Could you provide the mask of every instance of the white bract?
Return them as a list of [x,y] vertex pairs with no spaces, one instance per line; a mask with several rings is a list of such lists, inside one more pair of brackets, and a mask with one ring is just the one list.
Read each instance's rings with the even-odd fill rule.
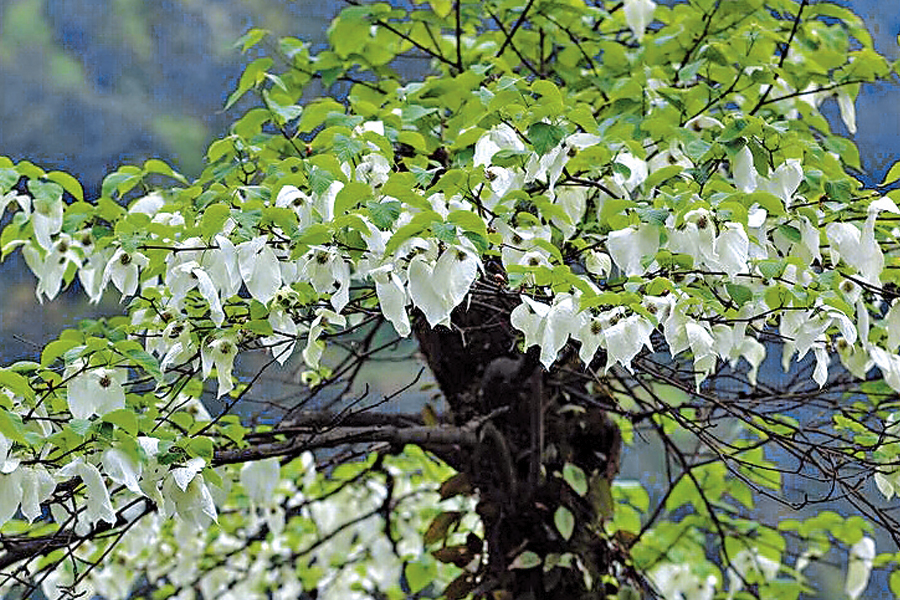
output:
[[122,369],[115,369],[104,367],[89,367],[83,372],[76,374],[69,382],[67,388],[67,396],[68,406],[72,416],[78,419],[88,419],[94,415],[102,416],[114,410],[125,408],[125,393],[123,385],[127,380],[127,372]]
[[412,301],[424,314],[430,326],[449,325],[451,311],[464,300],[479,271],[480,262],[470,250],[459,247],[453,247],[445,250],[434,264],[421,256],[417,256],[410,261],[408,270],[409,294]]
[[864,537],[850,547],[847,576],[845,586],[845,591],[851,600],[858,600],[867,587],[875,556],[875,542],[869,537]]

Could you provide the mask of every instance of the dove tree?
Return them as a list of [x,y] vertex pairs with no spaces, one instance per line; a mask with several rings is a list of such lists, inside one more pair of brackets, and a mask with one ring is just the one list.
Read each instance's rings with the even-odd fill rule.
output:
[[[894,77],[899,67],[878,54],[860,18],[841,5],[803,0],[699,0],[660,6],[650,0],[433,1],[404,7],[350,3],[332,23],[326,49],[252,29],[238,43],[252,58],[225,107],[243,109],[226,135],[209,146],[202,175],[189,180],[158,159],[107,175],[99,198],[86,198],[74,177],[0,158],[1,255],[20,252],[37,279],[37,298],[48,301],[75,282],[91,300],[120,296],[122,313],[65,330],[34,358],[0,368],[0,589],[20,597],[39,587],[48,598],[603,598],[795,598],[815,588],[815,564],[843,556],[845,593],[854,600],[864,594],[872,571],[899,563],[900,524],[891,505],[900,493],[900,257],[895,164],[878,190],[863,189],[856,145],[834,132],[820,110],[835,99],[847,131],[855,132],[855,98],[863,83]],[[421,387],[419,375],[395,365],[414,350],[449,408],[399,413],[389,404]],[[392,66],[405,56],[429,59],[430,75],[405,82]],[[640,479],[617,479],[621,461],[641,451]],[[314,81],[344,97],[303,100]]]

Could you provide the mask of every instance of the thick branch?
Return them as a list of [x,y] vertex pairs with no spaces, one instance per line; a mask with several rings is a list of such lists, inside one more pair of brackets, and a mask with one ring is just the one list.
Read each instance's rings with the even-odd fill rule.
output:
[[[477,442],[476,426],[466,425],[461,427],[441,426],[422,426],[401,427],[391,426],[357,427],[338,427],[322,432],[290,433],[294,435],[293,439],[281,442],[264,443],[245,449],[217,451],[213,460],[213,466],[253,461],[271,457],[287,457],[294,456],[304,451],[350,444],[388,443],[393,446],[402,446],[408,444],[416,444],[424,449],[440,453],[464,447],[473,447]],[[285,432],[273,431],[273,436]]]

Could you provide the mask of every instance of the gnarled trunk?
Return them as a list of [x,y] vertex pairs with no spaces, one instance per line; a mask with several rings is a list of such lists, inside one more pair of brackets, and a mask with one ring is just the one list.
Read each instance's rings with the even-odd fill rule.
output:
[[[481,557],[478,568],[454,582],[447,591],[449,597],[461,597],[475,590],[477,597],[493,591],[492,598],[574,598],[603,597],[613,583],[626,575],[626,550],[604,534],[603,521],[612,515],[610,484],[617,471],[621,442],[620,433],[601,407],[611,400],[591,397],[589,379],[573,353],[564,351],[548,372],[537,360],[536,346],[524,354],[517,349],[517,334],[510,324],[510,312],[520,302],[519,296],[485,278],[475,286],[470,298],[452,314],[452,328],[430,328],[420,314],[414,327],[421,349],[451,409],[456,425],[478,422],[478,446],[450,458],[455,467],[467,476],[479,495],[477,510],[484,524],[484,540],[471,540],[453,561],[463,565],[473,557]],[[585,486],[577,484],[582,472]],[[437,556],[443,560],[452,555],[444,553]],[[544,568],[555,561],[558,568]],[[570,534],[566,522],[574,523]]]

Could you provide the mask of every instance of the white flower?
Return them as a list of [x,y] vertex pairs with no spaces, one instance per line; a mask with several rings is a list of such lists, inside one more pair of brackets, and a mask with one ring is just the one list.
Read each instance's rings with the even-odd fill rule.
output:
[[298,226],[301,231],[309,226],[313,221],[313,200],[306,194],[293,185],[285,185],[279,191],[276,198],[276,207],[290,207],[298,216]]
[[496,126],[481,136],[476,143],[474,154],[474,163],[476,167],[480,165],[490,165],[492,156],[502,150],[512,150],[521,152],[526,150],[523,142],[512,128],[504,123]]
[[21,250],[26,263],[38,279],[36,293],[39,300],[43,301],[42,295],[51,301],[61,288],[64,275],[70,266],[80,267],[82,262],[78,244],[76,244],[68,234],[60,234],[53,242],[51,248],[46,253],[33,245],[27,243]]
[[768,178],[760,178],[760,187],[765,190],[781,198],[786,207],[790,206],[793,196],[803,179],[804,173],[799,159],[788,159],[774,170]]
[[155,191],[134,201],[129,208],[129,213],[140,213],[145,214],[151,217],[155,216],[164,205],[165,201],[158,191]]
[[522,295],[522,302],[510,313],[510,324],[524,334],[526,349],[536,344],[541,348],[540,361],[547,369],[552,365],[568,338],[582,322],[578,316],[578,301],[573,295],[564,293],[557,295],[549,306]]
[[30,214],[31,198],[27,195],[16,193],[16,190],[11,190],[0,197],[0,218],[2,218],[7,206],[12,202],[16,202],[25,214]]
[[267,459],[245,463],[242,467],[240,473],[240,481],[247,495],[254,504],[260,506],[272,505],[275,501],[274,492],[280,480],[280,468],[278,459],[273,457]]
[[728,598],[733,598],[738,591],[742,589],[745,581],[751,584],[774,580],[777,575],[780,567],[779,562],[761,554],[756,547],[744,548],[731,557],[731,562],[727,570],[729,581],[729,593]]
[[240,274],[252,297],[264,304],[268,304],[282,284],[278,258],[272,249],[267,243],[267,236],[262,235],[236,246],[237,258]]
[[344,308],[349,301],[350,281],[350,267],[339,250],[334,247],[313,246],[302,260],[299,274],[306,277],[318,294],[329,294],[332,307],[339,312]]
[[693,571],[690,563],[686,562],[681,564],[669,563],[658,563],[647,575],[660,595],[665,600],[712,600],[715,593],[715,588],[717,580],[713,574],[702,578]]
[[127,380],[127,370],[99,367],[89,369],[84,372],[74,376],[69,382],[67,388],[67,401],[72,416],[77,419],[87,419],[95,415],[102,416],[114,410],[125,408],[125,394],[123,385]]
[[585,214],[588,193],[588,189],[582,186],[566,186],[555,190],[554,204],[560,206],[568,218],[568,221],[557,216],[552,216],[551,221],[563,234],[565,239],[570,238],[575,233],[577,224],[578,225]]
[[610,232],[607,241],[607,249],[613,261],[624,274],[629,277],[642,274],[647,270],[643,263],[645,258],[655,256],[659,246],[659,228],[655,225],[643,223],[638,228],[630,227],[620,230]]
[[864,537],[851,546],[848,564],[848,569],[845,590],[851,600],[857,600],[867,587],[876,552],[874,541],[868,537]]
[[208,342],[201,346],[202,375],[205,380],[210,374],[214,364],[216,368],[218,385],[217,398],[231,391],[234,387],[231,377],[234,359],[237,353],[237,346],[233,336],[227,335]]
[[826,235],[831,243],[832,263],[837,264],[841,259],[857,270],[861,278],[868,283],[877,286],[881,285],[880,275],[884,267],[884,256],[874,236],[875,222],[880,211],[886,211],[897,214],[900,210],[890,198],[882,198],[871,203],[868,208],[868,216],[861,229],[850,223],[831,223],[826,228]]
[[757,172],[753,163],[753,156],[748,146],[744,145],[738,152],[732,164],[733,175],[737,186],[740,191],[747,193],[755,191],[757,187]]
[[171,295],[171,304],[176,310],[181,310],[185,298],[188,292],[196,287],[210,306],[211,317],[216,326],[221,326],[225,317],[217,288],[208,274],[196,260],[171,260],[168,267],[165,283]]
[[60,232],[63,222],[64,204],[61,195],[51,198],[40,196],[34,198],[31,217],[35,238],[39,245],[47,250],[51,250],[51,236]]
[[652,20],[652,16],[656,7],[656,3],[651,0],[625,0],[624,5],[624,12],[627,24],[639,41],[643,38],[646,28]]
[[[202,475],[196,465],[173,469],[171,475],[165,479],[162,491],[165,501],[165,512],[169,515],[175,514],[187,524],[198,530],[204,529],[217,520],[217,512],[213,498]],[[203,459],[193,459],[189,462]]]
[[846,86],[838,88],[836,95],[841,117],[850,134],[855,135],[857,131],[855,103],[854,99],[849,96]]
[[296,342],[298,331],[297,325],[290,313],[279,301],[279,297],[290,293],[288,288],[284,288],[275,295],[275,302],[269,313],[268,321],[275,334],[264,339],[264,344],[270,347],[271,352],[279,364],[284,364],[292,354]]
[[635,356],[645,347],[652,352],[653,348],[651,340],[651,335],[654,330],[653,324],[647,319],[640,315],[633,315],[612,321],[608,327],[604,329],[604,334],[607,352],[607,362],[605,368],[605,373],[617,362],[631,372],[631,363]]
[[113,525],[117,520],[110,499],[108,490],[98,469],[94,465],[87,463],[80,457],[56,472],[57,478],[64,480],[78,475],[86,486],[86,501],[84,515],[87,523],[77,523],[76,532],[87,532],[86,525],[92,526],[101,520]]
[[412,329],[406,309],[408,297],[405,287],[398,275],[391,270],[374,270],[371,275],[375,283],[380,308],[384,317],[390,321],[398,334],[402,337],[408,336]]
[[106,474],[113,482],[124,486],[131,491],[140,495],[144,495],[139,485],[139,482],[142,470],[140,461],[119,448],[110,448],[104,452],[101,459],[101,463]]
[[147,266],[149,262],[146,256],[139,252],[127,252],[121,248],[115,251],[104,269],[101,288],[105,289],[110,279],[122,295],[123,299],[134,294],[137,290],[139,279],[139,270]]
[[613,161],[629,169],[630,175],[626,178],[624,174],[617,171],[613,173],[613,180],[616,185],[628,192],[632,191],[647,179],[648,173],[648,167],[647,162],[639,158],[628,152],[620,152]]
[[378,153],[373,152],[365,156],[356,167],[355,171],[356,179],[374,186],[379,186],[385,183],[391,170],[391,167],[386,157]]
[[318,338],[328,324],[333,324],[343,328],[346,324],[346,317],[326,309],[317,309],[316,316],[309,328],[306,346],[302,352],[302,355],[306,364],[313,369],[317,369],[324,349],[324,343]]
[[433,265],[421,256],[417,256],[410,261],[408,270],[409,294],[412,301],[425,315],[430,326],[434,327],[439,324],[449,326],[451,311],[463,301],[476,277],[480,266],[480,261],[470,250],[454,246],[446,249]]

